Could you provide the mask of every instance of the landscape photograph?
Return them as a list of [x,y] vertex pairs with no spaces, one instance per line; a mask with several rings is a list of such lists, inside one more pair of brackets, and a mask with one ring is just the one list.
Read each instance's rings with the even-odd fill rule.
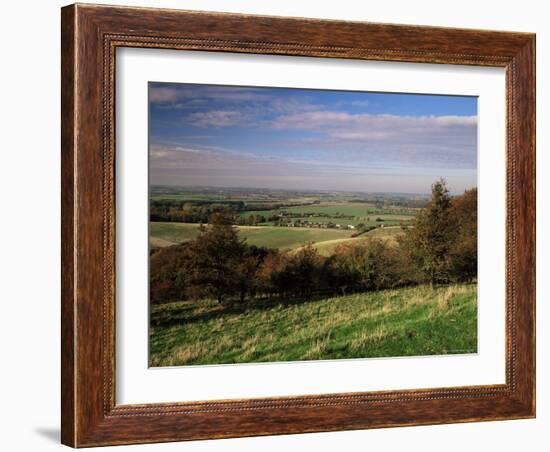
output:
[[402,357],[477,353],[477,97],[456,96],[149,82],[149,366],[156,367]]

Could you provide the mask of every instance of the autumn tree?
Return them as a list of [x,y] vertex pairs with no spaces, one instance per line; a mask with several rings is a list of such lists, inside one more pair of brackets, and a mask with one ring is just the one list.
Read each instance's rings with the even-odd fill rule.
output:
[[380,239],[370,239],[359,245],[352,247],[347,257],[350,267],[355,271],[358,276],[359,287],[364,290],[378,290],[400,286],[412,282],[414,271],[408,264],[409,262],[403,252],[396,246]]
[[307,244],[299,249],[293,254],[287,269],[289,282],[290,286],[294,288],[302,297],[310,294],[320,285],[321,270],[323,265],[323,258],[311,244]]
[[261,290],[265,293],[270,295],[277,294],[282,298],[286,290],[288,290],[285,278],[285,271],[289,261],[289,257],[288,253],[282,253],[272,249],[265,258],[258,273],[258,279]]
[[345,296],[348,290],[353,289],[358,286],[360,279],[360,275],[358,270],[354,264],[354,261],[351,257],[355,248],[353,245],[344,244],[340,244],[335,250],[334,254],[329,257],[326,261],[325,272],[325,282],[329,287],[337,290],[341,295]]
[[449,249],[449,255],[452,272],[455,280],[462,282],[471,282],[477,275],[477,188],[465,191],[463,195],[452,198],[451,204],[452,210],[451,214],[455,231],[455,235],[454,240]]
[[310,243],[293,252],[270,252],[265,258],[259,272],[259,278],[261,282],[262,289],[269,294],[277,293],[280,298],[290,295],[296,295],[305,296],[310,294],[321,286],[321,281],[324,265],[324,259]]
[[186,299],[187,294],[186,289],[186,277],[184,269],[184,263],[186,259],[186,252],[185,245],[177,245],[169,247],[155,250],[151,253],[150,260],[150,297],[151,303],[162,303]]
[[254,296],[259,286],[258,275],[261,265],[266,257],[269,253],[269,249],[252,245],[249,245],[244,247],[241,260],[236,265],[236,284],[240,302],[244,302],[247,294]]

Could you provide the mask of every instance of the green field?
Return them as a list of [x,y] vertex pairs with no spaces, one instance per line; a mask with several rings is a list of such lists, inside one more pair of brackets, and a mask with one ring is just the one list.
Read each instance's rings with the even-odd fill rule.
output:
[[150,366],[161,366],[219,364],[349,358],[408,356],[471,353],[477,352],[477,285],[448,285],[433,289],[427,286],[380,291],[304,302],[299,300],[284,303],[250,302],[240,307],[227,307],[207,301],[197,302],[179,302],[152,306],[150,337]]
[[[344,226],[363,224],[368,227],[378,226],[382,223],[387,226],[397,226],[410,222],[418,210],[412,209],[376,209],[373,204],[369,203],[347,202],[344,201],[340,202],[326,202],[314,205],[290,207],[286,207],[274,210],[251,210],[239,213],[241,217],[247,218],[251,215],[255,217],[259,215],[268,218],[285,212],[284,220],[326,224],[331,223]],[[265,226],[271,226],[274,222],[259,223]],[[341,218],[342,215],[348,218]]]
[[[330,215],[335,215],[340,214],[361,217],[365,217],[371,215],[383,214],[385,211],[382,209],[376,209],[371,203],[358,203],[337,202],[333,203],[328,203],[310,206],[303,206],[284,208],[285,211],[293,213],[308,212]],[[407,217],[402,215],[401,215],[401,217]]]
[[[273,210],[252,210],[241,212],[239,215],[246,218],[251,215],[255,216],[259,215],[267,218],[285,212],[285,218],[294,221],[306,221],[318,223],[332,223],[346,225],[353,225],[364,224],[367,226],[375,226],[382,223],[376,219],[382,219],[385,224],[391,226],[412,220],[416,212],[414,209],[376,209],[373,204],[369,203],[335,202],[326,202],[320,204],[290,207],[286,207]],[[354,218],[341,218],[341,215]]]
[[[340,214],[351,216],[364,217],[371,215],[382,215],[384,214],[393,215],[402,219],[406,219],[415,214],[412,209],[408,210],[395,208],[395,211],[388,209],[376,209],[373,204],[369,203],[347,202],[334,202],[330,203],[324,203],[300,206],[286,207],[278,209],[290,213],[302,214],[300,213],[313,213],[329,215],[330,216]],[[240,214],[244,215],[254,214],[267,215],[277,212],[275,210],[265,210],[261,211],[247,211]]]
[[[378,226],[382,223],[388,226],[396,226],[411,220],[413,217],[399,218],[394,218],[397,216],[387,215],[372,216],[363,218],[357,217],[352,219],[344,218],[336,218],[324,216],[319,216],[309,217],[305,216],[299,217],[286,217],[295,221],[308,221],[313,223],[317,222],[323,224],[332,223],[345,226],[352,225],[356,226],[359,224],[363,224],[368,227],[374,226]],[[384,222],[376,221],[376,218],[382,218]],[[268,222],[266,223],[262,223],[262,225],[272,225]]]
[[[341,239],[349,238],[354,231],[329,229],[301,228],[275,227],[263,226],[239,226],[238,229],[241,237],[246,239],[248,244],[272,248],[285,249],[292,249],[297,248],[311,242],[320,242],[328,240]],[[151,245],[161,247],[183,242],[194,239],[199,234],[199,225],[195,224],[185,223],[150,222],[150,237]]]

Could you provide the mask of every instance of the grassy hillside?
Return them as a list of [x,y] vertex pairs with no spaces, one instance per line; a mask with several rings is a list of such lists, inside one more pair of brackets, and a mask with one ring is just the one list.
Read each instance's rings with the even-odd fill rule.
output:
[[271,305],[258,302],[235,308],[224,307],[211,302],[181,302],[153,306],[151,313],[150,348],[150,365],[155,366],[169,366],[191,364],[212,364],[350,358],[431,355],[438,354],[473,353],[477,350],[477,285],[454,285],[432,289],[426,286],[374,292],[303,302],[298,301]]
[[[349,238],[353,232],[344,230],[325,229],[303,228],[269,227],[265,226],[239,226],[240,237],[246,239],[248,244],[273,248],[286,249],[292,249],[297,248],[309,242],[321,242],[327,240],[341,239]],[[179,223],[150,222],[150,228],[151,244],[154,246],[168,246],[171,244],[179,243],[193,239],[199,234],[198,224]]]

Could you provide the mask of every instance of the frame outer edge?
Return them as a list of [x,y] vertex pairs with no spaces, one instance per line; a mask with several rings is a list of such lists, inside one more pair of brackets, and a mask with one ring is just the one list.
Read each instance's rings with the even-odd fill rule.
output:
[[536,417],[536,337],[535,333],[536,323],[536,134],[536,35],[532,33],[528,42],[515,57],[514,63],[517,67],[517,84],[518,88],[517,101],[518,109],[517,131],[518,163],[517,174],[521,185],[514,194],[517,198],[518,252],[517,299],[522,308],[518,310],[519,316],[516,324],[522,328],[518,333],[518,364],[523,377],[518,393],[527,417]]
[[77,113],[76,98],[76,4],[61,8],[61,169],[61,314],[61,443],[75,448],[77,444],[76,381],[76,302],[75,283],[76,279],[75,200],[76,162],[76,117]]
[[531,175],[533,183],[533,207],[534,217],[532,226],[533,242],[533,270],[531,275],[533,287],[533,295],[532,308],[533,324],[531,336],[532,355],[533,363],[533,373],[531,397],[532,397],[532,414],[536,419],[536,406],[537,402],[536,395],[537,378],[536,369],[536,320],[537,316],[536,305],[536,255],[537,251],[536,244],[536,185],[536,102],[536,35],[534,34],[531,42],[532,52],[531,54],[532,60],[531,68],[532,72],[532,84],[531,88],[532,98],[532,153],[533,159],[531,171]]
[[[68,446],[77,447],[296,433],[503,419],[534,417],[534,299],[534,264],[535,248],[534,214],[535,184],[533,175],[535,166],[534,145],[534,35],[506,33],[499,35],[505,42],[494,49],[500,60],[486,61],[487,65],[506,66],[513,59],[519,70],[517,99],[522,105],[517,110],[518,122],[514,125],[518,164],[514,172],[522,189],[513,193],[519,206],[515,219],[520,247],[518,271],[519,346],[528,349],[527,353],[520,348],[518,370],[522,380],[515,395],[495,396],[493,408],[472,396],[468,405],[472,414],[475,406],[485,410],[478,415],[458,415],[455,398],[450,396],[438,401],[414,402],[407,408],[412,417],[406,420],[403,414],[386,422],[361,418],[369,411],[388,412],[377,405],[351,407],[336,405],[328,416],[328,408],[317,407],[309,424],[302,420],[307,411],[298,411],[292,408],[275,411],[276,423],[257,428],[257,416],[267,416],[269,407],[253,413],[246,408],[233,417],[220,408],[215,419],[210,414],[174,415],[167,413],[145,414],[136,413],[137,417],[117,416],[116,407],[106,405],[105,377],[111,378],[114,367],[102,365],[102,358],[112,344],[96,340],[100,329],[102,339],[110,328],[98,311],[104,289],[100,289],[98,262],[105,264],[106,257],[96,246],[102,220],[95,209],[105,198],[111,186],[97,186],[106,165],[99,136],[105,111],[99,87],[103,78],[98,69],[105,61],[103,38],[113,30],[151,33],[164,26],[176,36],[180,36],[181,24],[156,9],[137,10],[95,5],[72,5],[62,9],[62,308],[62,442]],[[468,59],[468,55],[458,55],[455,61],[441,56],[441,63],[485,65]],[[383,31],[394,26],[371,24],[378,40],[387,38]],[[195,23],[181,19],[198,32],[199,40],[207,41],[206,32]],[[428,410],[442,408],[447,403],[453,406],[441,419]],[[390,61],[408,61],[406,46],[403,54],[388,53]],[[234,45],[238,40],[220,51],[238,52],[250,49]],[[427,52],[414,61],[433,62],[434,56]],[[497,33],[483,31],[474,42],[487,35],[494,41]],[[139,17],[143,11],[152,13],[151,24]],[[456,30],[463,38],[466,47],[471,32]],[[397,26],[394,35],[407,32],[411,26]],[[316,52],[300,49],[297,54],[311,55]],[[268,49],[283,43],[265,43]],[[261,37],[268,31],[254,29]],[[223,14],[215,14],[217,20],[228,17]],[[238,38],[243,36],[240,30],[234,32]],[[214,14],[205,13],[209,22]],[[343,423],[335,427],[338,416]],[[360,59],[376,59],[360,55]],[[417,417],[414,409],[423,416]]]

